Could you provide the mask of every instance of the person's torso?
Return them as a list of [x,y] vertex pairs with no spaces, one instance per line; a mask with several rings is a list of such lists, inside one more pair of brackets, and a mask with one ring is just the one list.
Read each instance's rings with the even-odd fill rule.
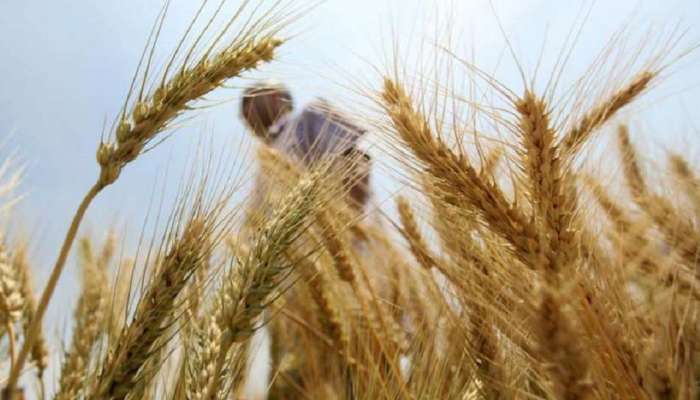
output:
[[325,157],[341,154],[355,146],[359,138],[363,135],[364,131],[351,122],[348,117],[344,116],[322,101],[318,101],[306,106],[298,115],[288,115],[282,118],[270,128],[270,132],[274,139],[270,145],[275,148],[302,161],[305,165],[309,166],[314,164]]

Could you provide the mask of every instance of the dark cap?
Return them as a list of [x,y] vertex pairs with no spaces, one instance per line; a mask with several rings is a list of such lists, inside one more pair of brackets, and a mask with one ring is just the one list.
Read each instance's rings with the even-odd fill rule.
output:
[[254,131],[258,135],[262,135],[283,115],[293,110],[293,99],[289,90],[282,83],[271,81],[261,81],[245,89],[243,92],[240,105],[240,114],[245,121]]

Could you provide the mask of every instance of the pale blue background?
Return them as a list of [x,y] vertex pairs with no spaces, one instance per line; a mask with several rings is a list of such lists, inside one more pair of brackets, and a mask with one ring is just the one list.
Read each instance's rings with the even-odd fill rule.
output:
[[[0,135],[3,139],[0,154],[16,153],[27,169],[21,190],[26,196],[10,229],[32,235],[32,256],[40,289],[55,256],[71,215],[98,172],[93,156],[105,121],[109,123],[121,105],[146,38],[162,2],[158,1],[2,0],[0,6]],[[374,67],[386,66],[387,53],[395,39],[405,48],[430,35],[432,16],[450,12],[457,32],[467,39],[458,42],[455,51],[463,55],[475,54],[476,63],[492,71],[504,49],[504,38],[496,23],[497,14],[521,61],[531,72],[548,31],[544,64],[550,66],[562,48],[558,47],[573,24],[580,22],[591,3],[571,0],[493,0],[495,14],[487,0],[440,1],[402,0],[331,0],[324,2],[287,30],[297,36],[283,49],[279,60],[256,76],[275,77],[288,83],[300,104],[317,95],[348,104],[348,89],[370,89],[381,84]],[[222,105],[202,112],[162,146],[128,166],[115,186],[108,188],[92,206],[83,227],[100,236],[106,227],[116,223],[132,248],[156,185],[176,186],[186,156],[198,142],[197,137],[210,137],[215,147],[230,146],[232,155],[250,153],[250,141],[242,141],[246,134],[237,117],[237,88],[217,92],[215,98],[232,100]],[[613,32],[627,23],[632,34],[667,31],[676,24],[689,29],[685,45],[691,45],[700,39],[700,0],[633,1],[617,0],[594,3],[565,78],[571,80],[590,62]],[[699,53],[690,55],[673,69],[672,73],[649,97],[641,115],[635,117],[650,143],[683,149],[693,159],[698,145]],[[174,0],[159,49],[170,51],[199,2]],[[50,320],[67,326],[77,286],[72,262],[59,287]],[[379,202],[401,185],[385,177],[394,166],[380,156],[377,167],[379,176],[374,182]],[[506,53],[496,74],[503,81],[522,88],[511,58]],[[240,150],[234,146],[247,142]]]

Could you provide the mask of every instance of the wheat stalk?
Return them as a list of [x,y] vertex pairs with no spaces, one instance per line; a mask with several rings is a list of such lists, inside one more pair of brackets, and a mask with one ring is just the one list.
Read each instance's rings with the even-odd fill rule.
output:
[[62,365],[58,391],[55,395],[56,399],[66,400],[77,398],[85,388],[91,360],[92,350],[99,338],[104,324],[104,320],[107,307],[108,282],[104,263],[95,259],[89,239],[84,237],[80,242],[80,255],[82,270],[82,291],[74,315],[75,324],[70,348],[66,355]]
[[105,187],[115,182],[125,165],[135,159],[157,135],[165,129],[193,102],[220,86],[228,79],[239,76],[245,71],[255,68],[261,63],[270,61],[273,57],[275,49],[281,45],[282,41],[267,34],[257,38],[255,31],[248,31],[219,52],[212,55],[207,52],[197,61],[191,65],[185,65],[169,79],[163,78],[162,83],[146,98],[139,97],[130,113],[123,112],[115,129],[116,143],[100,143],[97,153],[97,161],[100,167],[100,175],[97,181],[88,191],[81,202],[71,222],[55,264],[40,300],[26,339],[11,372],[6,386],[8,392],[12,392],[18,381],[21,369],[27,356],[39,334],[43,317],[62,271],[69,252],[85,213],[93,200]]
[[192,274],[202,264],[203,249],[200,244],[207,242],[213,234],[214,225],[217,221],[212,220],[212,216],[195,217],[189,222],[180,236],[163,258],[157,274],[143,296],[143,300],[138,305],[133,319],[119,339],[112,354],[104,361],[103,368],[98,379],[97,388],[87,398],[92,399],[124,399],[134,387],[143,373],[142,368],[157,349],[153,347],[167,329],[166,320],[171,317],[176,305],[176,299]]

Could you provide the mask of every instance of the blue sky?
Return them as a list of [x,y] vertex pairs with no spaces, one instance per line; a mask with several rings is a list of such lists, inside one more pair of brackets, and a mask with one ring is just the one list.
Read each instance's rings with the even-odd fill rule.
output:
[[[47,1],[29,0],[0,2],[0,130],[1,142],[0,157],[14,152],[27,169],[21,190],[26,196],[10,229],[31,235],[33,260],[37,269],[37,287],[41,287],[75,207],[97,175],[94,153],[105,122],[111,122],[121,105],[150,28],[162,4],[160,0]],[[520,61],[531,73],[544,42],[543,66],[551,65],[560,53],[562,40],[588,9],[592,8],[564,79],[573,80],[594,57],[615,31],[628,24],[632,39],[666,31],[679,24],[689,30],[686,45],[700,40],[700,3],[696,0],[638,1],[624,0],[592,2],[567,0],[452,0],[326,0],[288,28],[296,36],[281,52],[280,59],[254,76],[278,78],[287,82],[300,104],[318,95],[339,103],[348,103],[348,86],[379,87],[381,81],[373,67],[383,66],[387,50],[395,39],[409,50],[431,35],[435,15],[450,16],[458,38],[455,53],[475,56],[476,63],[486,67],[517,90],[522,88],[512,58],[504,53],[504,36],[497,25],[499,19]],[[237,88],[246,81],[233,81],[230,88],[217,93],[216,98],[229,101],[200,113],[165,143],[127,167],[119,181],[102,193],[88,214],[83,228],[98,235],[115,222],[130,244],[142,225],[155,187],[165,184],[174,187],[187,155],[203,136],[217,148],[230,148],[233,158],[251,146],[237,116]],[[634,117],[648,143],[682,149],[690,158],[696,159],[700,121],[696,108],[700,101],[699,53],[695,52],[678,64],[649,99],[650,106]],[[171,50],[197,7],[196,1],[173,0],[159,49]],[[58,304],[52,308],[53,317],[65,322],[71,313],[63,307],[75,295],[77,284],[71,264],[59,287]],[[380,199],[397,188],[397,183],[381,176],[373,183]],[[232,9],[238,2],[229,0]]]

